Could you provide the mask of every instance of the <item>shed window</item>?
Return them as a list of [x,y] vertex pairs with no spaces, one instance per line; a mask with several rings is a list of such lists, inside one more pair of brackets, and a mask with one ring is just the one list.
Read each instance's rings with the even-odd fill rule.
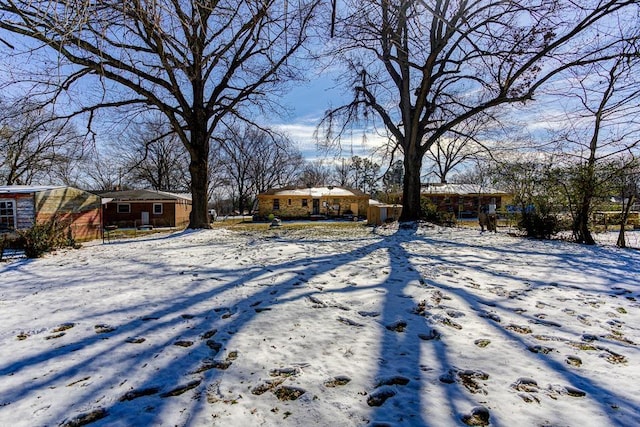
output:
[[153,206],[153,214],[160,215],[163,213],[163,204],[161,203],[154,203]]
[[302,199],[302,207],[306,207],[308,206],[308,202],[307,199]]
[[8,230],[15,229],[15,202],[12,200],[0,200],[0,230]]
[[122,214],[126,214],[131,213],[131,208],[130,204],[123,203],[119,203],[118,205],[117,203],[117,213]]
[[288,199],[288,206],[291,206],[292,204],[292,199]]
[[280,204],[279,199],[273,199],[273,210],[279,210],[280,208]]

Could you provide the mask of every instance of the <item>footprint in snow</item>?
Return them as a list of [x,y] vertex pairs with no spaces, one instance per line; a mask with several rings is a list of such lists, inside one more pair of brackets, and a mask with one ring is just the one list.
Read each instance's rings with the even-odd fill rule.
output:
[[555,349],[552,349],[554,348],[538,345],[531,345],[526,348],[531,352],[534,353],[544,354],[548,354]]
[[453,321],[448,317],[446,317],[438,314],[432,316],[432,320],[433,320],[446,326],[459,330],[463,329],[462,325],[459,324]]
[[218,331],[217,329],[213,329],[208,331],[207,331],[202,334],[201,339],[203,339],[203,340],[212,338]]
[[332,379],[324,382],[324,386],[330,388],[347,385],[351,380],[349,377],[345,376],[337,376]]
[[367,400],[367,404],[372,407],[380,407],[390,398],[396,395],[396,391],[390,387],[393,386],[403,386],[411,382],[408,378],[400,376],[396,376],[392,377],[386,378],[380,380],[375,387],[376,390],[369,394]]
[[526,326],[522,326],[514,324],[510,324],[505,327],[505,329],[513,331],[520,334],[530,334],[532,333],[532,329]]
[[103,408],[99,408],[92,411],[80,414],[66,422],[61,425],[63,427],[70,427],[83,426],[94,422],[104,418],[108,416],[108,411]]
[[358,314],[363,317],[377,317],[381,314],[379,312],[371,311],[358,311]]
[[489,379],[489,375],[483,371],[477,370],[458,370],[454,368],[450,368],[447,372],[439,377],[440,382],[447,384],[452,384],[458,382],[460,383],[472,393],[477,394],[481,393],[486,395],[487,393],[484,389],[484,384],[480,383],[480,381],[485,381]]
[[474,341],[474,343],[475,345],[481,348],[484,348],[488,346],[491,342],[489,339],[478,339]]
[[579,367],[582,365],[582,361],[579,357],[571,355],[570,355],[565,359],[566,363],[570,365],[575,367]]
[[405,332],[407,326],[407,322],[405,321],[398,321],[393,323],[386,326],[386,329],[391,331],[398,332]]
[[[74,327],[76,325],[73,323],[63,323],[52,330],[52,334],[45,337],[44,339],[47,340],[56,339],[66,335],[66,331]],[[18,340],[25,340],[29,335],[22,333],[17,336]]]
[[501,319],[499,315],[493,312],[490,312],[486,311],[479,314],[479,317],[488,319],[493,321],[497,323],[501,323]]
[[511,388],[517,391],[521,392],[532,393],[536,393],[539,391],[539,387],[537,383],[534,379],[524,377],[520,377],[516,382],[511,385]]
[[47,340],[56,339],[61,337],[65,335],[65,332],[61,332],[59,333],[50,335],[45,337],[44,339]]
[[463,423],[469,426],[488,426],[490,423],[490,412],[486,407],[482,406],[478,406],[473,408],[470,413],[462,416],[461,419]]
[[297,400],[301,396],[307,392],[305,390],[297,387],[287,386],[282,386],[273,390],[273,394],[281,401],[290,401]]
[[97,334],[101,334],[108,333],[112,332],[116,330],[116,328],[105,324],[99,324],[94,326],[94,329]]
[[556,322],[548,320],[544,320],[543,318],[538,318],[536,319],[531,319],[530,318],[529,323],[536,324],[544,326],[561,328],[563,326],[562,325]]
[[427,334],[418,334],[419,338],[425,341],[436,340],[440,340],[441,336],[440,332],[435,329],[431,329],[429,333]]
[[54,329],[53,332],[56,333],[68,330],[74,327],[76,325],[73,323],[63,323]]
[[365,325],[354,321],[350,319],[340,316],[336,319],[340,322],[350,326],[359,327],[364,327]]

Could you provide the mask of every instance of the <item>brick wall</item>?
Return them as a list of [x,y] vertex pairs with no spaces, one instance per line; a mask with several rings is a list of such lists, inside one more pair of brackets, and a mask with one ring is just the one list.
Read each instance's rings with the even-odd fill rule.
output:
[[[258,216],[267,217],[272,213],[276,216],[282,218],[302,218],[309,217],[313,212],[313,198],[309,196],[284,196],[258,195]],[[319,202],[319,214],[323,215],[334,216],[340,216],[350,209],[352,204],[357,204],[358,208],[357,212],[353,212],[354,215],[363,216],[367,216],[368,204],[369,200],[368,196],[331,196],[316,198]],[[276,198],[279,203],[279,209],[274,210],[274,201]],[[325,202],[329,204],[329,210],[325,206]],[[306,206],[303,205],[303,200],[306,200]]]

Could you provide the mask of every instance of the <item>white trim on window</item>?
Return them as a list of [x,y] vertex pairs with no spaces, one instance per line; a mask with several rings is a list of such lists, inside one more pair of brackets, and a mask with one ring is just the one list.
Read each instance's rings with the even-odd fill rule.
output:
[[127,214],[131,213],[131,205],[128,203],[118,203],[117,206],[117,213],[120,214]]
[[0,199],[0,230],[7,229],[16,229],[16,203],[15,199]]
[[161,203],[154,203],[153,206],[153,214],[156,215],[162,215],[163,213],[163,204]]

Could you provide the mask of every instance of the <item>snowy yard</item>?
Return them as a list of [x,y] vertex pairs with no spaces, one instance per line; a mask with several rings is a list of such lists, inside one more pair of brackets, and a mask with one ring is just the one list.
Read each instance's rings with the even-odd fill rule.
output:
[[533,426],[640,426],[640,251],[518,239],[504,234],[481,234],[476,230],[421,227],[415,230],[317,227],[299,230],[277,229],[260,232],[235,232],[221,229],[163,235],[106,244],[92,243],[78,250],[62,251],[37,260],[14,260],[0,265],[0,426],[86,425],[98,426],[199,425],[242,426],[445,426],[456,425]]

